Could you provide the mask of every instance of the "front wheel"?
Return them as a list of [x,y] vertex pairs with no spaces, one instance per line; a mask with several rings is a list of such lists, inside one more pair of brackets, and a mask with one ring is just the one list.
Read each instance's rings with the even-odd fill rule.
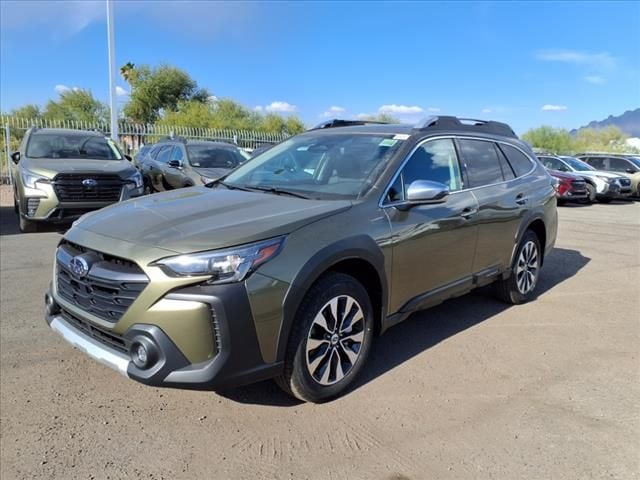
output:
[[20,215],[19,216],[19,228],[21,233],[32,233],[37,232],[38,228],[38,224],[35,222],[27,220]]
[[540,244],[538,237],[532,230],[527,230],[518,246],[511,270],[511,274],[508,278],[499,280],[495,284],[497,297],[507,303],[514,304],[521,304],[530,301],[534,295],[534,291],[538,281],[541,267],[542,255]]
[[596,200],[596,188],[592,185],[587,183],[586,187],[588,193],[588,197],[586,201],[589,203],[594,203]]
[[352,384],[365,363],[371,347],[374,323],[371,301],[364,287],[353,277],[340,273],[329,273],[316,282],[304,298],[294,321],[285,358],[284,373],[275,380],[286,392],[304,401],[315,402],[327,401],[344,393]]

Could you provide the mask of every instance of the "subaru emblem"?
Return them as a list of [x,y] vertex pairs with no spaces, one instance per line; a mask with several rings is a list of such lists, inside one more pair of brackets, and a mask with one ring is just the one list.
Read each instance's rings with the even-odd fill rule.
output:
[[98,183],[95,179],[89,178],[82,180],[82,185],[86,188],[93,188],[97,186],[99,184]]
[[86,259],[81,256],[77,256],[70,259],[69,266],[73,274],[81,278],[87,275],[90,267]]

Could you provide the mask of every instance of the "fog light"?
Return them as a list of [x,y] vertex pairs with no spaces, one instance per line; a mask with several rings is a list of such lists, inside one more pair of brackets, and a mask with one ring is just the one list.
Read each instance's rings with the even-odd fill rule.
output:
[[157,360],[159,356],[157,348],[152,341],[142,336],[134,337],[131,347],[130,353],[131,359],[135,366],[141,369],[146,369],[151,367]]
[[140,363],[144,365],[147,363],[148,359],[146,347],[142,344],[138,344],[136,351],[137,358]]

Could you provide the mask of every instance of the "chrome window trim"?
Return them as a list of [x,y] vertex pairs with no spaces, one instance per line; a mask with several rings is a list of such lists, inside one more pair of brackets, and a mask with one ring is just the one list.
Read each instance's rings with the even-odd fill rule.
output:
[[[385,203],[389,190],[400,174],[408,161],[419,147],[428,142],[436,140],[447,139],[455,140],[455,139],[478,140],[507,145],[515,148],[525,155],[531,163],[532,167],[528,172],[518,177],[500,182],[475,187],[465,188],[450,192],[449,196],[464,192],[468,192],[484,188],[500,185],[518,180],[534,172],[539,162],[533,160],[530,155],[518,146],[505,141],[467,135],[444,135],[426,138],[417,144],[405,158],[383,191],[381,198],[379,199],[378,206],[382,208],[392,207],[404,203],[404,201],[397,201]],[[456,154],[461,167],[467,168],[461,163],[457,149]],[[508,162],[508,156],[502,152]]]

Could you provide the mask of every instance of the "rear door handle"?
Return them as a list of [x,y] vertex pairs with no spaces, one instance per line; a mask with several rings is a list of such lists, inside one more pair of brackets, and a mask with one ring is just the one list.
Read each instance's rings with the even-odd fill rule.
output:
[[478,213],[478,208],[474,207],[466,207],[460,214],[460,216],[466,219],[469,219]]
[[524,205],[528,202],[528,198],[523,195],[525,194],[519,194],[516,198],[516,203],[519,205]]

